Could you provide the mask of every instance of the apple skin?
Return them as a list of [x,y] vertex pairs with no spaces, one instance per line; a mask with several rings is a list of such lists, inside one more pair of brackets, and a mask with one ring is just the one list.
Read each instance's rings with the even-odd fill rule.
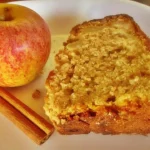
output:
[[50,31],[48,26],[42,18],[37,13],[30,9],[20,5],[10,4],[1,4],[0,7],[0,86],[5,87],[12,87],[21,86],[29,83],[33,80],[39,75],[43,68],[46,63],[50,53],[51,42],[51,36]]

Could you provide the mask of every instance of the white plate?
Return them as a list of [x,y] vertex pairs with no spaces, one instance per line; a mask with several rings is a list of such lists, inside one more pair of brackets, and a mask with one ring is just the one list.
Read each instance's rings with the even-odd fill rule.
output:
[[[52,50],[51,55],[44,69],[44,74],[43,74],[30,84],[20,88],[15,88],[10,90],[13,94],[38,113],[47,119],[42,108],[43,104],[43,98],[45,93],[44,84],[49,71],[54,67],[53,59],[56,52],[58,51],[70,30],[73,26],[86,20],[101,18],[107,15],[111,15],[119,13],[126,13],[132,16],[145,32],[150,36],[150,7],[134,2],[126,0],[82,0],[78,1],[72,0],[51,0],[47,1],[43,0],[44,1],[28,1],[12,2],[14,3],[26,6],[34,10],[38,13],[45,19],[49,26],[51,30],[52,36]],[[82,150],[84,149],[89,150],[93,149],[94,150],[113,150],[134,150],[132,149],[141,150],[149,150],[150,146],[150,136],[130,135],[116,135],[114,136],[97,134],[91,133],[87,135],[82,135],[64,136],[60,135],[56,132],[51,136],[47,142],[40,146],[39,146],[34,143],[23,133],[8,120],[0,114],[0,150],[64,150]],[[35,89],[39,89],[42,93],[42,98],[38,100],[32,99],[32,94]]]

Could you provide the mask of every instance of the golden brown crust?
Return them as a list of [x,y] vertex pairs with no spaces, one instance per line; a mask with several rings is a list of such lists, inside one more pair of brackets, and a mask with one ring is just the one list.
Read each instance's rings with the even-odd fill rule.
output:
[[125,21],[129,22],[129,21],[133,23],[134,24],[136,23],[132,20],[134,19],[128,15],[124,14],[120,14],[118,15],[106,16],[105,18],[99,19],[95,19],[88,21],[86,21],[81,24],[79,24],[72,28],[71,32],[70,33],[71,35],[75,35],[75,36],[79,34],[81,31],[82,33],[82,29],[84,29],[86,27],[95,26],[95,27],[99,26],[103,25],[101,26],[107,26],[105,25],[111,24],[117,20],[120,19],[124,21],[125,23]]
[[[100,133],[105,134],[119,134],[123,133],[128,134],[141,134],[145,135],[150,133],[150,102],[146,99],[138,97],[135,101],[129,100],[127,105],[117,105],[114,100],[108,98],[108,104],[110,100],[111,101],[109,105],[102,105],[98,106],[96,110],[87,109],[82,112],[74,114],[69,113],[65,115],[60,114],[59,119],[63,121],[63,123],[59,123],[54,121],[52,121],[57,130],[62,134],[80,134],[92,132]],[[76,26],[71,30],[70,35],[67,41],[64,45],[66,50],[67,45],[79,39],[80,34],[82,34],[83,30],[87,27],[111,26],[112,23],[119,20],[123,24],[127,24],[130,26],[127,32],[132,32],[132,35],[138,38],[144,48],[149,51],[150,49],[150,39],[144,33],[136,23],[133,18],[127,15],[121,14],[119,15],[109,16],[102,19],[93,20],[80,24]],[[52,83],[56,75],[54,71],[50,72],[50,73],[46,83],[47,87],[50,91],[47,92],[53,92],[53,90],[49,83]],[[140,77],[145,76],[145,72],[141,72]],[[56,56],[56,62],[61,60]],[[47,96],[46,101],[49,101],[49,98]],[[65,53],[64,51],[58,54]],[[149,76],[149,74],[146,75]],[[64,107],[65,109],[65,104]]]
[[145,39],[146,44],[150,49],[150,40],[147,41],[148,37],[148,36],[144,34],[142,30],[141,30],[139,26],[134,20],[132,17],[126,14],[117,14],[119,15],[106,16],[105,18],[99,19],[89,20],[91,21],[86,21],[81,24],[79,24],[72,28],[72,30],[70,32],[70,36],[67,41],[67,42],[64,43],[64,47],[65,46],[70,43],[76,40],[76,37],[81,33],[84,28],[92,26],[92,27],[95,26],[95,27],[100,26],[109,26],[109,24],[111,24],[119,19],[123,21],[121,22],[127,22],[131,23],[132,27],[132,29],[130,29],[136,33],[136,36],[141,36],[143,40]]
[[147,135],[150,131],[150,102],[145,102],[147,103],[134,103],[124,107],[115,107],[117,106],[106,107],[102,106],[99,110],[91,115],[90,113],[86,113],[80,114],[78,120],[71,118],[73,119],[68,120],[65,124],[56,126],[56,129],[62,134],[80,134],[92,132],[106,134],[138,134]]

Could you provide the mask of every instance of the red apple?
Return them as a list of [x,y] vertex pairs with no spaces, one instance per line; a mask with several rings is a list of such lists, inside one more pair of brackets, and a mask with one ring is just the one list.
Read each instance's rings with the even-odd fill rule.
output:
[[49,56],[51,43],[50,42],[50,32],[48,26],[42,18],[37,13],[30,9],[23,6],[12,4],[0,4],[0,86],[7,87],[14,87],[24,85],[30,82],[37,77],[43,68]]

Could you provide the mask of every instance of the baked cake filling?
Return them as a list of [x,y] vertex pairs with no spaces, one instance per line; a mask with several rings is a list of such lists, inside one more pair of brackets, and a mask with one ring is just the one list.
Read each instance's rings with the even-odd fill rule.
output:
[[[77,114],[91,110],[94,113],[99,107],[104,106],[123,106],[127,104],[130,100],[135,101],[146,101],[150,100],[150,54],[149,50],[144,47],[144,41],[141,40],[140,36],[136,36],[133,30],[133,25],[129,24],[122,26],[122,21],[121,19],[117,22],[113,22],[109,23],[108,27],[104,26],[96,27],[88,27],[81,30],[82,34],[78,33],[78,35],[74,37],[72,41],[65,45],[65,49],[60,51],[56,56],[56,67],[54,71],[52,71],[47,82],[47,98],[50,100],[46,102],[44,107],[48,116],[54,121],[58,124],[61,123],[61,116]],[[130,27],[132,31],[129,30]]]

